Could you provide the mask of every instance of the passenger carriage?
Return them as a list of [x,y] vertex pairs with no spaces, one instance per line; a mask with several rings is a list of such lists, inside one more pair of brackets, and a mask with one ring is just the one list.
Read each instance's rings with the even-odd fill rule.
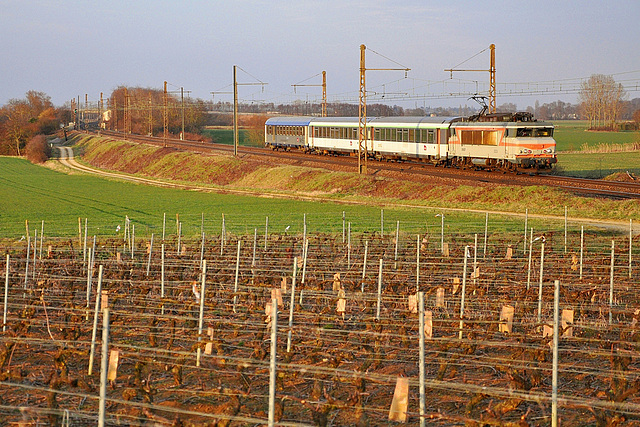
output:
[[265,146],[274,149],[278,149],[305,148],[307,145],[309,125],[313,117],[292,116],[290,117],[276,117],[268,119],[265,124]]

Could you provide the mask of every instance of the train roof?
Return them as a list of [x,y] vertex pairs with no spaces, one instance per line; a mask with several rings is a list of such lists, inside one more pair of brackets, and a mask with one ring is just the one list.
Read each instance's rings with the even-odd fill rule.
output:
[[439,116],[396,116],[392,117],[375,117],[372,121],[376,123],[387,124],[413,124],[417,125],[422,124],[449,124],[460,119],[459,117]]
[[[456,126],[486,126],[490,125],[509,126],[546,127],[553,126],[553,124],[548,122],[539,122],[534,120],[528,121],[508,121],[504,120],[498,121],[469,121],[461,117],[451,116],[393,116],[389,117],[367,117],[367,125],[377,125],[386,126],[397,125],[428,125],[451,124],[455,123]],[[359,117],[325,117],[303,116],[277,116],[268,119],[265,124],[267,125],[286,126],[308,126],[315,123],[320,124],[353,124],[357,125],[359,121]]]
[[280,117],[273,117],[268,119],[265,123],[265,125],[288,126],[308,126],[310,122],[316,118],[309,116],[284,116]]
[[[273,117],[268,119],[265,124],[267,125],[288,126],[307,126],[312,123],[359,123],[359,117],[322,117],[300,116],[283,116],[281,117]],[[449,124],[461,119],[457,117],[408,116],[393,116],[391,117],[367,117],[367,124],[395,124],[408,125],[431,124]]]
[[518,127],[536,128],[545,127],[554,127],[553,123],[549,122],[539,121],[496,121],[492,122],[472,121],[461,121],[453,124],[452,127],[478,127],[482,128],[491,127],[507,127],[511,128]]
[[[354,123],[359,124],[359,117],[316,117],[311,121],[314,123]],[[371,117],[367,117],[367,123],[371,122],[375,118]]]

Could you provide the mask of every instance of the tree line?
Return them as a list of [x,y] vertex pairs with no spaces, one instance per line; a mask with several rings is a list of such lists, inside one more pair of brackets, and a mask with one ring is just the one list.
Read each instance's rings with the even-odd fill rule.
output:
[[[24,99],[12,99],[0,108],[0,155],[25,155],[36,161],[43,161],[48,156],[48,145],[43,135],[51,135],[70,123],[76,127],[89,124],[106,129],[141,134],[162,136],[166,127],[168,135],[175,138],[184,130],[186,139],[207,139],[200,136],[204,126],[232,126],[233,104],[228,102],[216,102],[184,97],[175,92],[165,94],[161,89],[119,86],[106,99],[93,108],[92,123],[88,122],[85,115],[81,116],[82,106],[67,103],[61,107],[55,107],[46,93],[35,91],[26,92]],[[539,120],[585,119],[589,121],[591,129],[601,130],[640,129],[640,97],[629,100],[622,86],[610,76],[595,74],[582,83],[578,104],[556,101],[527,107],[526,111],[530,112]],[[241,103],[238,111],[243,114],[240,125],[248,129],[250,139],[260,140],[265,119],[272,114],[295,115],[317,115],[321,109],[320,103],[295,102],[290,104],[258,103]],[[466,116],[477,113],[478,107],[466,105],[452,108],[434,107],[417,107],[413,109],[374,103],[367,105],[368,116],[434,115],[439,116]],[[328,103],[327,110],[329,116],[358,116],[358,105],[346,103]],[[507,102],[497,107],[498,111],[510,112],[517,111],[517,105]]]
[[171,93],[165,94],[163,90],[147,88],[121,86],[112,91],[105,104],[98,109],[104,112],[102,122],[105,129],[119,131],[124,131],[136,134],[163,135],[166,116],[168,136],[176,137],[182,132],[183,121],[185,133],[198,133],[206,124],[207,108],[204,101],[187,96],[183,98],[179,94]]
[[48,145],[43,135],[50,135],[59,129],[59,124],[69,120],[71,113],[67,108],[57,108],[53,105],[49,96],[42,92],[34,91],[28,91],[23,99],[12,99],[0,108],[0,155],[14,155],[21,156],[25,155],[33,161],[44,161],[48,155]]

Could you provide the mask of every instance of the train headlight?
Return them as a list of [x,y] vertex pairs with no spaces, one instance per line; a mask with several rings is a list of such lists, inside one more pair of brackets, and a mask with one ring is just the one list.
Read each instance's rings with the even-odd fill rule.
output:
[[553,154],[554,152],[554,148],[550,147],[551,148],[547,148],[543,150],[543,153],[548,154]]
[[520,152],[522,154],[531,154],[533,150],[529,149],[524,148],[526,149],[521,149]]

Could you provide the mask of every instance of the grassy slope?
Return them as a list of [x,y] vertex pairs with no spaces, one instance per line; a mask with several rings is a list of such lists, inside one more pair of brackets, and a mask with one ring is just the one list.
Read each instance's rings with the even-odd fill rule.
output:
[[558,153],[558,163],[559,167],[557,172],[561,172],[566,175],[590,178],[604,178],[616,172],[623,172],[628,171],[640,176],[640,152],[619,152],[615,153]]
[[[195,181],[226,188],[260,190],[266,193],[271,192],[314,194],[337,200],[363,200],[374,203],[408,203],[424,206],[451,206],[477,209],[522,212],[526,209],[533,213],[563,215],[565,205],[570,206],[573,216],[624,220],[637,215],[640,211],[637,203],[632,201],[608,201],[574,197],[562,191],[538,186],[491,189],[484,187],[458,186],[441,187],[426,183],[407,182],[348,173],[338,173],[292,166],[270,166],[244,163],[230,156],[210,156],[178,152],[164,153],[161,148],[151,148],[147,146],[128,143],[99,143],[94,139],[85,139],[80,145],[85,148],[85,161],[100,167],[118,169],[155,177],[163,176],[186,181]],[[147,158],[145,168],[134,167],[129,162],[123,170],[121,158],[130,159],[140,157],[143,152]]]

